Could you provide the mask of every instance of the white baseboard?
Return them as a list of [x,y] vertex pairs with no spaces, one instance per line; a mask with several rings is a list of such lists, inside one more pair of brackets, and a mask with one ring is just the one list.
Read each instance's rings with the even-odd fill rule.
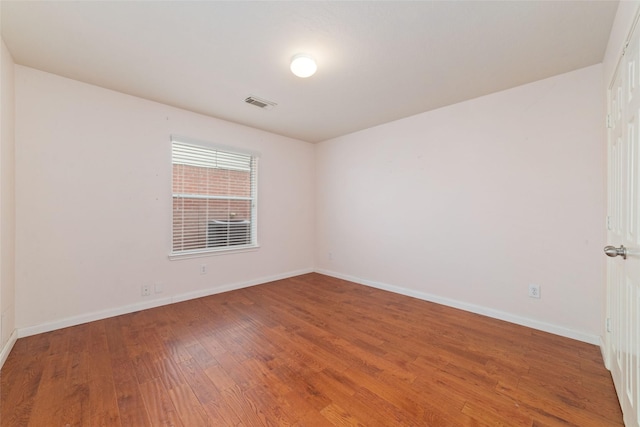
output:
[[400,287],[347,275],[324,269],[316,269],[315,272],[364,285],[424,300],[482,315],[542,331],[565,337],[596,345],[601,345],[601,336],[594,335],[539,321],[519,316],[509,313],[493,309],[422,292]]
[[2,368],[18,338],[18,334],[16,329],[15,328],[9,337],[9,338],[7,342],[3,347],[0,352],[0,368]]
[[154,299],[147,301],[130,305],[108,309],[65,318],[59,320],[17,329],[17,337],[20,338],[64,328],[129,313],[170,304],[249,287],[274,281],[309,273],[314,272],[314,269],[304,269],[271,276],[258,278],[253,280],[225,285],[218,287],[180,294],[165,298]]
[[17,338],[25,337],[120,315],[179,302],[257,285],[309,273],[314,272],[368,286],[471,312],[558,335],[596,345],[604,352],[604,343],[600,336],[590,334],[547,323],[484,307],[392,285],[368,280],[323,269],[305,269],[226,285],[219,287],[191,292],[110,309],[88,313],[28,327],[20,328],[13,332],[9,341],[0,354],[0,362],[4,362]]

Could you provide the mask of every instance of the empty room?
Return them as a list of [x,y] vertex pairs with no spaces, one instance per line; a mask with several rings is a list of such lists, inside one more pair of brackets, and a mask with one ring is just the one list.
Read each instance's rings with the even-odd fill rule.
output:
[[0,426],[640,426],[640,52],[640,1],[49,1],[2,0],[0,12]]

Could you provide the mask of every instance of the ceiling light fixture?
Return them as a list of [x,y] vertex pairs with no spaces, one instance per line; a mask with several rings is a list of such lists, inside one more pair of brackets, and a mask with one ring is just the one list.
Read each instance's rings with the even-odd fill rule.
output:
[[304,54],[297,54],[292,57],[290,68],[293,74],[299,77],[304,78],[312,76],[317,70],[317,65],[314,59],[310,55]]

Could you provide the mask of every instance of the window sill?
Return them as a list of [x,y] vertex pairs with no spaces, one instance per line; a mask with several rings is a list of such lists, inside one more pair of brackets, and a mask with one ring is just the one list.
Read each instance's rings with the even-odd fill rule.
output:
[[245,246],[238,248],[229,248],[210,250],[206,250],[173,254],[169,254],[169,260],[176,260],[206,257],[240,253],[257,251],[261,247],[258,245],[254,245],[252,246]]

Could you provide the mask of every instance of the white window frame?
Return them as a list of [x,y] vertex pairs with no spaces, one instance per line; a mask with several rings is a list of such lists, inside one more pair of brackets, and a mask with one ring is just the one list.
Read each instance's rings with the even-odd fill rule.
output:
[[[170,139],[171,163],[171,201],[170,250],[169,259],[187,258],[256,250],[259,246],[258,241],[258,161],[260,157],[258,153],[202,141],[172,134]],[[231,244],[209,247],[209,225],[208,223],[205,237],[207,247],[195,249],[185,249],[175,250],[174,245],[175,240],[174,219],[176,212],[174,208],[174,201],[175,197],[192,199],[221,200],[246,200],[251,202],[249,230],[249,244]],[[234,170],[250,170],[250,197],[222,196],[173,192],[174,176],[174,167],[175,163],[204,167],[218,168]],[[200,153],[195,156],[180,157],[179,149],[174,151],[174,147],[191,147]],[[249,159],[248,164],[243,158]],[[218,165],[224,163],[223,167]]]

